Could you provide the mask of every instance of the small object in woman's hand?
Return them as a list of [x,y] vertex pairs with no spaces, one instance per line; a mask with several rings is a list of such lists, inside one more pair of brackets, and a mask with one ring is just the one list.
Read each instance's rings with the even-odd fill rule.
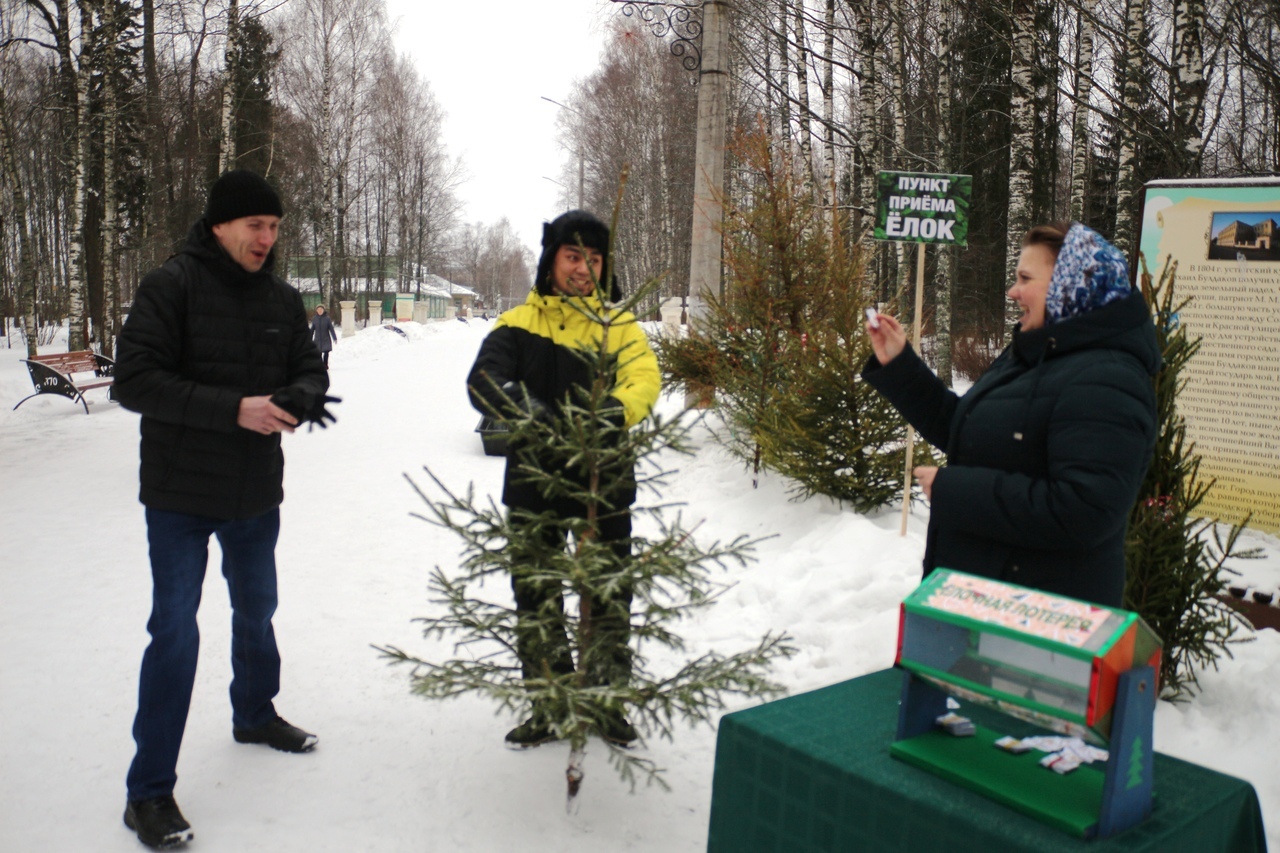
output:
[[868,323],[871,329],[876,330],[880,328],[879,316],[876,308],[868,307],[865,311]]

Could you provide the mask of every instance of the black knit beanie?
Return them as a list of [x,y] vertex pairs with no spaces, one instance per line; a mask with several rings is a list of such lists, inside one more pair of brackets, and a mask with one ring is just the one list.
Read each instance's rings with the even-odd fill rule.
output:
[[264,178],[249,170],[239,169],[224,173],[210,188],[204,219],[209,227],[243,217],[258,215],[272,215],[283,218],[283,207],[278,194]]
[[[610,228],[595,215],[584,210],[577,209],[566,212],[549,223],[543,223],[542,254],[539,262],[535,281],[538,292],[543,295],[553,295],[554,286],[550,279],[556,252],[562,245],[581,246],[597,250],[605,256],[605,264],[601,270],[600,279],[601,283],[611,281],[607,267],[610,235]],[[613,300],[618,299],[616,282],[612,282]]]

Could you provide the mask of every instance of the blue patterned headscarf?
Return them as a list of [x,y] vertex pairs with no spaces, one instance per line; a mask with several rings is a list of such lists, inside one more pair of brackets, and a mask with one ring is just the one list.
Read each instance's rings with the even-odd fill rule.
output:
[[1132,289],[1129,280],[1129,264],[1124,255],[1095,231],[1077,222],[1071,224],[1055,263],[1046,299],[1045,314],[1047,325],[1089,312],[1129,295]]

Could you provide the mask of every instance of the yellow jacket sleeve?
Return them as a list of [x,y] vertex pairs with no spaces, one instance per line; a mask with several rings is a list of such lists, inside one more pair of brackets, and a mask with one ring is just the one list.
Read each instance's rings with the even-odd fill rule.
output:
[[660,393],[661,382],[657,359],[640,324],[632,318],[630,322],[624,322],[614,326],[613,331],[622,335],[618,348],[618,366],[615,385],[610,394],[624,406],[626,426],[630,427],[640,422],[651,413]]

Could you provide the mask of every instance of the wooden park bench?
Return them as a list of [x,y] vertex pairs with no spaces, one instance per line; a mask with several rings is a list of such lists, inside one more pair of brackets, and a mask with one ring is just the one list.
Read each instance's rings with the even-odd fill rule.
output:
[[[36,392],[19,401],[14,410],[28,400],[42,394],[56,394],[80,402],[88,415],[88,408],[83,392],[90,389],[111,386],[113,382],[114,360],[88,350],[34,356],[29,359],[24,359]],[[77,374],[93,374],[78,380],[72,378]]]

